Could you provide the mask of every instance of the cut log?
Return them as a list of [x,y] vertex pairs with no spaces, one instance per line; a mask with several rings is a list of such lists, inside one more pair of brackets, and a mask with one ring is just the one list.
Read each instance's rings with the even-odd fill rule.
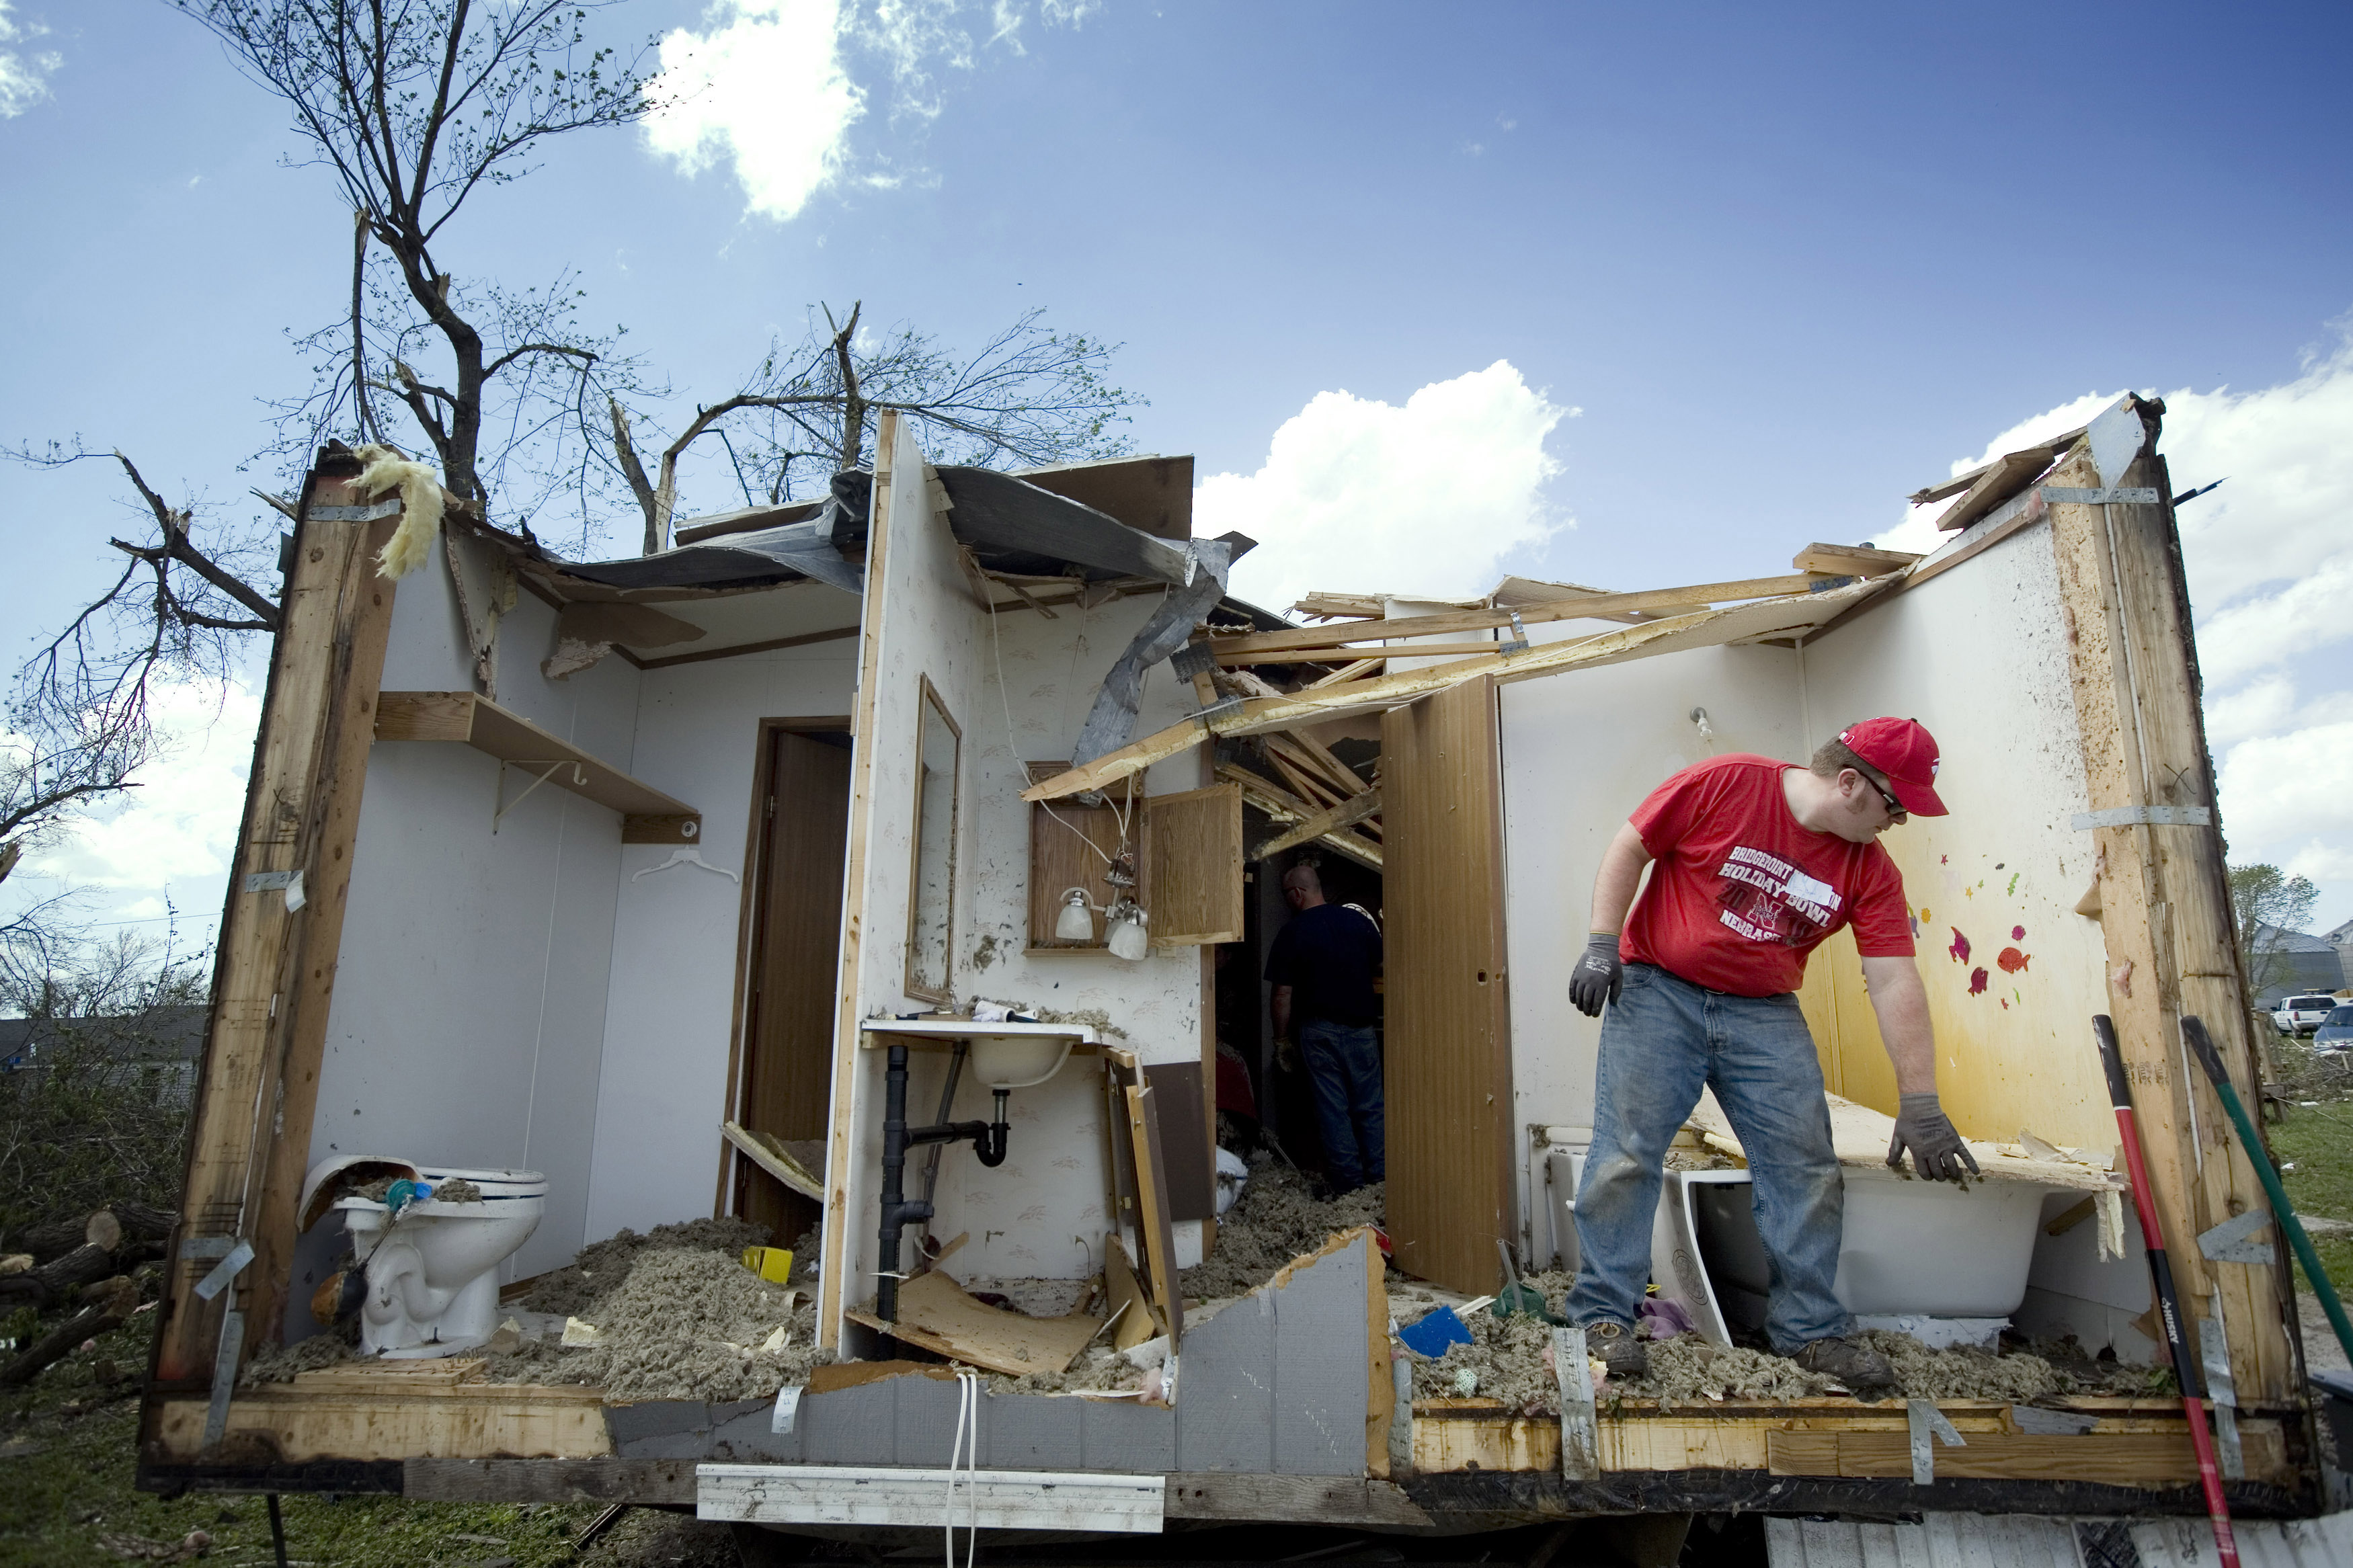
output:
[[105,1247],[86,1244],[61,1257],[30,1270],[0,1278],[0,1310],[29,1304],[42,1310],[57,1304],[75,1287],[88,1285],[117,1272],[114,1255]]

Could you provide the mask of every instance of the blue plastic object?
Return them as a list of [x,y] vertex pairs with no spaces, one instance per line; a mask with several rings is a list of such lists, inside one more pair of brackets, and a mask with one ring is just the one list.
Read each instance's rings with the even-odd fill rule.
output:
[[1466,1327],[1451,1308],[1440,1305],[1414,1323],[1399,1329],[1398,1338],[1416,1354],[1433,1359],[1441,1356],[1450,1345],[1472,1343],[1472,1339]]
[[432,1190],[427,1184],[404,1178],[394,1182],[387,1190],[384,1201],[385,1205],[396,1215],[412,1203],[430,1198]]

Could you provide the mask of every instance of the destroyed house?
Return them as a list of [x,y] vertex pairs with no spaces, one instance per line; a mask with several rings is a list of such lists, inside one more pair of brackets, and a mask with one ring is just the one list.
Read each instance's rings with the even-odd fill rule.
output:
[[[1832,1097],[1850,1204],[1842,1286],[1872,1321],[2057,1339],[2131,1366],[2163,1358],[2090,1020],[2114,1016],[2137,1093],[2165,1234],[2224,1411],[2218,1434],[2238,1507],[2284,1514],[2318,1506],[2289,1269],[2272,1249],[2200,1251],[2200,1237],[2264,1201],[2206,1085],[2181,1071],[2179,1019],[2203,1017],[2252,1099],[2250,1016],[2233,952],[2194,653],[2154,405],[2126,398],[2092,426],[1935,489],[1951,537],[1928,556],[1809,544],[1786,575],[1620,593],[1512,579],[1477,603],[1319,594],[1286,621],[1227,594],[1240,538],[1193,538],[1189,458],[1138,458],[1015,475],[927,464],[908,426],[885,415],[874,462],[818,502],[702,519],[646,559],[566,563],[447,502],[424,566],[395,584],[375,563],[414,510],[326,457],[306,487],[227,918],[185,1204],[142,1426],[142,1484],[528,1500],[600,1496],[780,1526],[936,1524],[944,1468],[964,1454],[984,1526],[1154,1531],[1187,1521],[1309,1518],[1402,1531],[1641,1510],[2199,1512],[2183,1407],[2165,1391],[1961,1391],[1874,1405],[1824,1389],[1771,1394],[1443,1387],[1393,1333],[1438,1303],[1468,1311],[1504,1283],[1497,1243],[1531,1269],[1574,1258],[1567,1205],[1589,1128],[1597,1030],[1562,995],[1600,849],[1641,797],[1674,769],[1728,750],[1797,759],[1856,716],[1915,715],[1940,737],[1948,816],[1893,833],[1932,1002],[1944,1102],[1987,1170],[1966,1192],[1900,1180],[1882,1165],[1894,1090],[1847,936],[1816,952],[1802,995]],[[1184,1272],[1216,1258],[1219,1034],[1271,1125],[1286,1126],[1261,975],[1286,867],[1303,854],[1385,930],[1386,1227],[1343,1229],[1219,1300],[1187,1299]],[[531,1289],[617,1234],[714,1215],[816,1241],[801,1373],[751,1395],[644,1394],[497,1373]],[[1652,1277],[1706,1344],[1732,1352],[1762,1292],[1737,1140],[1705,1101],[1672,1159]],[[329,1330],[337,1286],[406,1247],[408,1296],[373,1278],[363,1321],[397,1320],[428,1342],[256,1383],[239,1372]],[[1054,1373],[1098,1338],[1134,1363],[1120,1386],[960,1388],[953,1369]],[[1898,1247],[1949,1261],[1926,1298],[1888,1288],[1879,1260]],[[403,1207],[395,1180],[478,1188]],[[1915,1451],[1921,1404],[1962,1441]]]

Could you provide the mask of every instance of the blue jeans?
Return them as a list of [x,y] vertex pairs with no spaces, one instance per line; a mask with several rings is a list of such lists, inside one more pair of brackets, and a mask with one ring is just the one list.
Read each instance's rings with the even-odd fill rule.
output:
[[1841,1245],[1843,1192],[1815,1047],[1794,994],[1751,998],[1710,991],[1654,965],[1627,964],[1620,994],[1603,1017],[1597,1079],[1594,1131],[1575,1206],[1582,1264],[1566,1307],[1572,1322],[1633,1324],[1650,1276],[1652,1236],[1665,1150],[1697,1102],[1703,1085],[1712,1088],[1750,1161],[1754,1215],[1771,1270],[1767,1334],[1777,1353],[1790,1354],[1810,1342],[1852,1331],[1852,1318],[1832,1293]]
[[1318,1019],[1306,1022],[1299,1029],[1299,1041],[1314,1092],[1318,1128],[1324,1147],[1327,1176],[1335,1188],[1342,1192],[1385,1180],[1385,1117],[1382,1068],[1375,1029],[1369,1026],[1351,1026]]

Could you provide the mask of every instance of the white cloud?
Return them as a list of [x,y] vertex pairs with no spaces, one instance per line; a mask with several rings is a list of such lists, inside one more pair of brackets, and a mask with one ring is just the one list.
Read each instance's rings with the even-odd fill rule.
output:
[[840,54],[846,21],[837,0],[718,0],[704,16],[710,30],[701,35],[679,28],[662,41],[655,95],[673,101],[645,121],[647,142],[691,176],[723,154],[731,160],[749,211],[781,222],[797,216],[813,195],[839,179],[848,162],[848,132],[865,112],[865,93],[847,75]]
[[[2353,897],[2353,664],[2337,647],[2353,629],[2344,608],[2353,599],[2353,331],[2340,321],[2334,349],[2309,353],[2294,379],[2250,391],[2168,391],[2161,445],[2177,491],[2226,480],[2178,514],[2205,680],[2208,736],[2218,756],[2221,802],[2234,860],[2271,860],[2324,883],[2322,926],[2352,913]],[[2024,421],[1989,439],[1983,453],[1953,462],[1954,474],[2088,421],[2120,394],[2095,391]],[[1932,551],[1947,539],[1933,524],[1948,501],[1914,510],[1879,541],[1890,548]]]
[[204,895],[209,900],[229,868],[245,799],[246,783],[260,706],[259,695],[238,685],[223,691],[184,685],[158,689],[152,701],[167,754],[143,770],[125,803],[72,825],[59,839],[29,859],[26,871],[74,886],[99,889],[121,903],[141,894],[156,897],[182,880],[207,883]]
[[1555,405],[1504,360],[1485,369],[1422,387],[1399,407],[1338,391],[1320,393],[1274,434],[1265,463],[1255,474],[1220,473],[1200,481],[1195,501],[1197,532],[1206,537],[1238,529],[1260,542],[1235,568],[1234,591],[1246,600],[1280,609],[1309,591],[1404,591],[1440,598],[1472,597],[1492,589],[1507,552],[1537,543],[1552,533],[1541,491],[1560,467],[1543,448],[1550,431],[1578,411]]
[[12,21],[10,0],[0,0],[0,118],[15,118],[50,96],[47,78],[62,67],[63,56],[55,51],[18,47],[46,35],[49,29],[38,23]]

